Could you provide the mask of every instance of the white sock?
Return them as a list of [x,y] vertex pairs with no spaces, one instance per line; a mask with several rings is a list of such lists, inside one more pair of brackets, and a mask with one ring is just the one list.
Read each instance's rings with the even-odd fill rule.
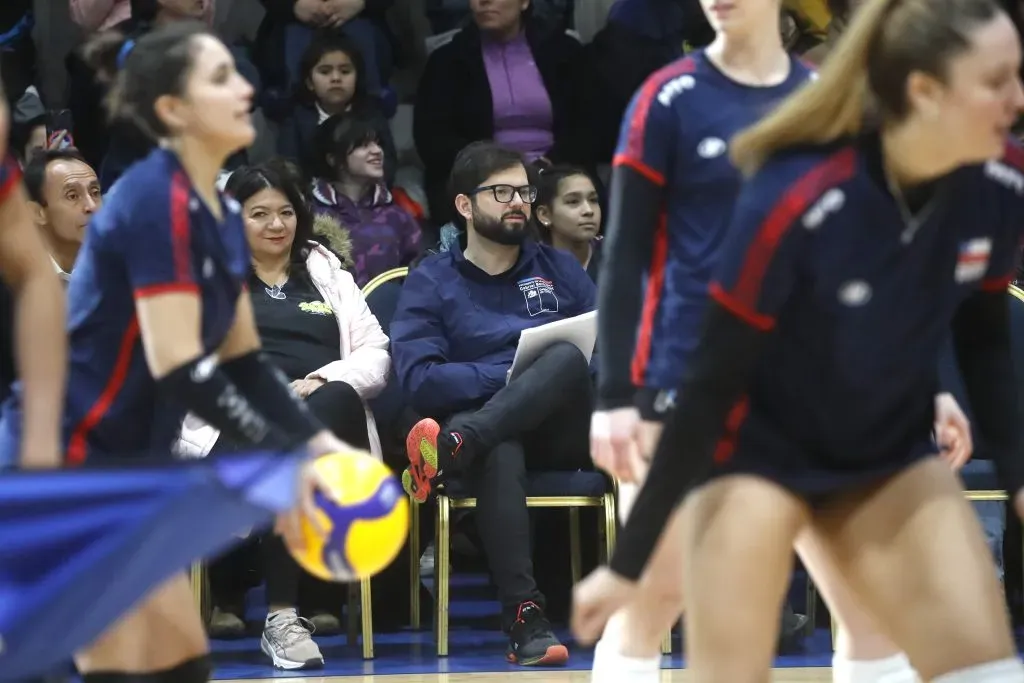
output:
[[1024,683],[1024,664],[1018,658],[1014,657],[973,666],[939,676],[933,679],[933,683]]
[[661,654],[649,658],[626,657],[618,652],[617,642],[602,638],[595,647],[592,672],[591,683],[659,683]]
[[832,667],[832,683],[915,683],[919,680],[906,654],[900,653],[886,658],[867,660],[858,660],[848,659],[837,654],[833,656]]

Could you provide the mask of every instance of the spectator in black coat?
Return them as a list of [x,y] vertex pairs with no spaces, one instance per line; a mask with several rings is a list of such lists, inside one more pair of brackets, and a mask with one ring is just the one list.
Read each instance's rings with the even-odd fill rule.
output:
[[491,140],[522,153],[529,162],[589,164],[592,160],[587,107],[588,100],[582,46],[575,38],[530,19],[529,0],[470,0],[474,21],[430,55],[418,88],[414,120],[414,142],[425,169],[425,181],[432,222],[438,226],[452,219],[452,202],[445,188],[456,154],[473,141]]

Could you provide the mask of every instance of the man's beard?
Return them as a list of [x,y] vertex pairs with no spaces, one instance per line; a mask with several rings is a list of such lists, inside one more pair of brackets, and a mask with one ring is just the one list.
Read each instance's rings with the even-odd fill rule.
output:
[[[528,218],[524,212],[517,210],[506,211],[499,217],[484,214],[474,205],[472,219],[472,227],[480,236],[498,244],[509,246],[517,246],[522,244],[528,236]],[[515,223],[511,222],[506,223],[505,219],[516,216],[521,217],[523,221]]]

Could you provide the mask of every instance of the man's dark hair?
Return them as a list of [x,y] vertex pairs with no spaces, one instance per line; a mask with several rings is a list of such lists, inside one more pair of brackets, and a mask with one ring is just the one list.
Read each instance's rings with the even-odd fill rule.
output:
[[489,141],[482,141],[469,144],[460,151],[454,161],[449,180],[449,191],[450,201],[454,202],[454,198],[460,194],[469,194],[493,174],[519,166],[526,167],[525,161],[520,153]]
[[77,161],[87,165],[89,164],[77,149],[51,149],[49,150],[41,150],[31,155],[23,171],[23,179],[27,194],[32,201],[45,205],[43,194],[47,168],[52,163],[58,161]]

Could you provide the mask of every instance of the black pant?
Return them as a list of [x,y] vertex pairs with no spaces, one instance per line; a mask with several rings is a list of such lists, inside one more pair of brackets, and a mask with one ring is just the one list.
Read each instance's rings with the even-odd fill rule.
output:
[[[344,598],[339,585],[320,581],[302,571],[278,535],[271,533],[261,539],[263,568],[266,585],[266,598],[269,605],[299,605],[301,582],[303,603],[313,609],[321,609],[332,603],[343,604]],[[368,449],[369,443],[364,407],[356,391],[346,383],[338,381],[325,384],[307,397],[306,402],[312,413],[337,437],[358,448]],[[239,565],[241,551],[237,550],[214,562],[209,568],[212,592],[218,604],[237,608],[242,599],[237,587],[244,587]],[[215,450],[230,449],[232,445],[219,443]]]
[[465,482],[477,500],[476,519],[484,551],[503,609],[503,626],[507,630],[515,619],[516,608],[524,601],[533,600],[543,607],[544,601],[534,578],[529,514],[525,504],[527,471],[572,471],[591,468],[588,443],[589,426],[593,403],[593,391],[588,364],[578,349],[569,343],[559,343],[550,347],[478,410],[455,415],[446,423],[446,429],[460,433],[465,440],[459,470]]

